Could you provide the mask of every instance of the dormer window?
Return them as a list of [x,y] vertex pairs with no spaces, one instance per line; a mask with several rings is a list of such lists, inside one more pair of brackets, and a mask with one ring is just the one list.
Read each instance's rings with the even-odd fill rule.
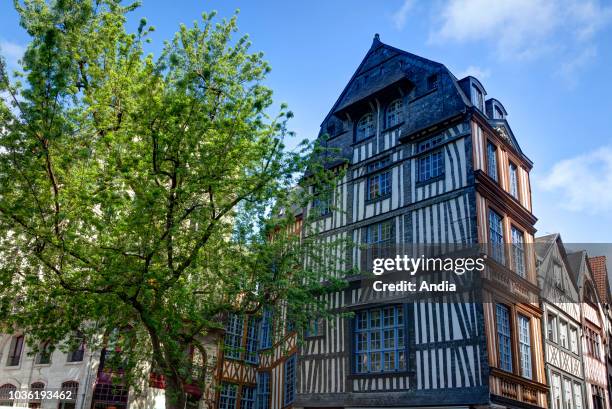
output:
[[391,102],[387,108],[386,117],[386,126],[389,127],[397,125],[403,121],[403,102],[401,99],[397,99]]
[[504,119],[504,115],[500,107],[496,106],[494,108],[494,119]]
[[374,135],[375,131],[374,117],[372,113],[367,113],[361,117],[357,124],[356,135],[356,141],[360,141]]
[[484,112],[484,98],[483,93],[477,86],[473,85],[472,88],[473,92],[472,93],[472,102],[480,111]]

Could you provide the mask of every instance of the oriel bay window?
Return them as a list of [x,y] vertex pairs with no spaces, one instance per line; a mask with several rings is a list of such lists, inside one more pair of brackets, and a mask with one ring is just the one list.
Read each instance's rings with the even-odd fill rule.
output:
[[524,237],[523,232],[512,225],[511,231],[512,249],[512,257],[514,270],[522,277],[526,277],[525,262]]
[[497,261],[502,264],[504,264],[505,257],[504,256],[504,247],[503,224],[503,218],[498,213],[491,209],[489,209],[489,240],[491,256]]
[[407,363],[406,327],[404,305],[397,305],[360,311],[356,313],[354,324],[354,371],[358,374],[405,371]]
[[511,337],[510,312],[507,306],[503,304],[497,304],[496,307],[497,332],[499,355],[499,367],[505,371],[512,372],[513,367],[512,364],[512,356]]
[[521,375],[526,378],[531,379],[532,377],[532,369],[531,346],[531,342],[530,319],[520,314],[518,318],[519,336],[520,362],[521,362]]
[[[532,352],[532,340],[531,319],[526,313],[522,313],[520,309],[515,306],[511,306],[501,303],[496,303],[495,309],[498,355],[498,367],[503,370],[528,379],[532,379],[533,375]],[[517,354],[516,358],[513,353]]]

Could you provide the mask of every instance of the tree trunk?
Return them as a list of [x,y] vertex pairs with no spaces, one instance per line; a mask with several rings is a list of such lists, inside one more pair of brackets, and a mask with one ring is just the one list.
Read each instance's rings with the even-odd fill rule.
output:
[[166,376],[165,401],[165,409],[186,409],[187,398],[185,390],[184,392],[183,383],[179,380],[174,377],[170,376]]

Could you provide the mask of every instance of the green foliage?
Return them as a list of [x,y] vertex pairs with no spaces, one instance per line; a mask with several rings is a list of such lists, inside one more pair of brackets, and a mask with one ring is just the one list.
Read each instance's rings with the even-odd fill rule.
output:
[[0,312],[0,331],[24,331],[31,345],[47,340],[67,350],[76,346],[83,335],[92,348],[113,345],[122,351],[122,358],[114,361],[127,371],[124,380],[138,379],[149,362],[167,377],[168,391],[177,395],[173,405],[180,406],[183,384],[195,382],[188,350],[191,345],[206,358],[202,337],[222,325],[226,313],[258,314],[263,305],[282,310],[289,302],[291,319],[304,327],[312,317],[325,315],[325,295],[341,287],[343,274],[337,261],[349,253],[347,243],[323,243],[312,236],[304,238],[290,233],[296,222],[296,209],[302,209],[312,197],[299,181],[321,185],[317,190],[334,188],[338,174],[326,170],[319,160],[330,160],[330,152],[304,142],[294,151],[286,151],[287,121],[292,115],[284,105],[273,117],[272,91],[262,84],[270,68],[260,53],[252,53],[247,37],[236,37],[236,17],[218,22],[213,14],[203,14],[201,22],[181,27],[158,58],[144,54],[143,45],[152,29],[142,19],[135,34],[125,31],[126,15],[137,5],[123,6],[119,0],[27,0],[14,3],[31,40],[23,59],[23,84],[12,82],[1,63],[0,92],[9,97],[0,104]]

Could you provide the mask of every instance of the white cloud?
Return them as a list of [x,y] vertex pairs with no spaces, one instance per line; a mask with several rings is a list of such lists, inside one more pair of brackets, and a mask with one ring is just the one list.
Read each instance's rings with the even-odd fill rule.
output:
[[392,15],[392,19],[394,24],[397,29],[401,30],[405,25],[408,14],[412,9],[414,5],[414,0],[403,0],[402,6]]
[[462,71],[456,74],[458,79],[461,79],[467,76],[472,76],[482,81],[483,80],[489,77],[491,73],[489,69],[484,69],[478,66],[470,65],[469,67]]
[[467,42],[482,41],[491,45],[501,60],[532,59],[545,54],[560,52],[565,57],[579,54],[584,46],[588,47],[596,33],[612,21],[612,6],[608,5],[604,6],[597,0],[444,0],[439,14],[440,18],[434,24],[434,28],[430,34],[430,41],[434,43],[455,42],[460,43]]
[[612,210],[612,147],[603,147],[594,151],[561,161],[554,165],[546,176],[536,181],[539,187],[546,191],[557,192],[561,194],[563,198],[561,205],[569,210],[609,214]]
[[6,60],[9,71],[18,67],[18,61],[22,58],[25,51],[25,47],[19,44],[9,41],[4,40],[0,40],[0,53]]
[[570,87],[574,87],[577,83],[577,73],[588,66],[597,56],[597,46],[591,45],[582,50],[577,56],[567,61],[563,62],[557,72],[557,73],[565,82]]

